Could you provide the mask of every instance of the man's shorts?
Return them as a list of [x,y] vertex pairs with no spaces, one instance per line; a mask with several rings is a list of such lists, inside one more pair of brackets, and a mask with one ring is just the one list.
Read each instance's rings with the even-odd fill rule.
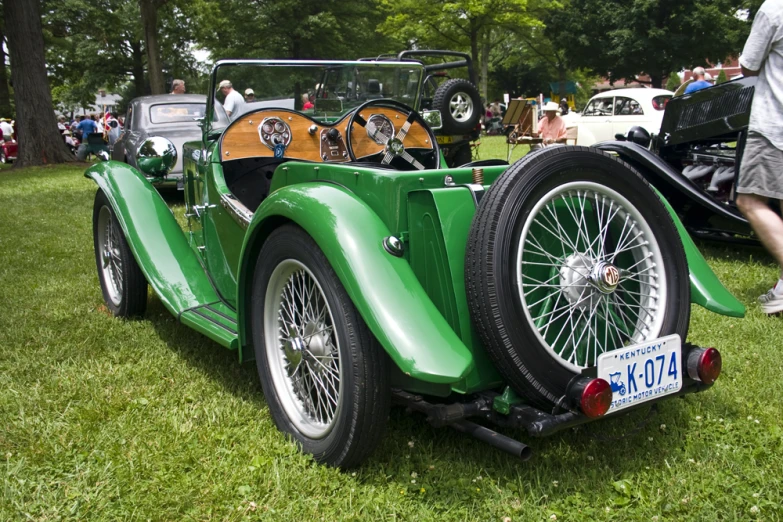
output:
[[748,135],[742,158],[736,191],[737,193],[752,194],[776,199],[783,200],[783,151],[774,146],[767,138],[752,130]]

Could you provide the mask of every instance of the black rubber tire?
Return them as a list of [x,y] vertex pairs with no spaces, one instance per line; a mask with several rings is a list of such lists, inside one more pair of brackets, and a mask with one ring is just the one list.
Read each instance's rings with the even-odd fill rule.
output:
[[[148,291],[148,284],[128,244],[123,231],[118,221],[113,208],[104,192],[99,188],[94,201],[93,218],[93,234],[96,265],[103,297],[107,307],[115,317],[127,318],[143,316],[146,310]],[[110,214],[111,226],[114,230],[118,242],[117,251],[121,260],[123,284],[120,294],[119,303],[114,303],[111,297],[102,267],[102,257],[99,244],[99,214],[104,207]]]
[[[265,242],[258,259],[254,276],[251,298],[251,328],[258,372],[271,415],[278,429],[292,437],[306,453],[312,454],[318,462],[344,469],[359,466],[377,446],[385,433],[390,407],[389,361],[386,354],[369,330],[353,304],[327,259],[313,239],[301,228],[293,224],[287,224],[274,231]],[[306,266],[317,280],[333,313],[334,327],[340,341],[340,360],[345,371],[343,377],[342,404],[333,427],[323,439],[312,439],[301,433],[291,421],[280,402],[269,368],[264,342],[264,305],[266,290],[273,272],[280,262],[293,259]]]
[[471,162],[472,160],[472,150],[469,142],[464,142],[464,143],[451,147],[450,148],[445,156],[447,165],[450,168],[456,168]]
[[560,146],[546,149],[528,155],[511,166],[492,186],[484,197],[473,221],[467,245],[465,275],[467,295],[472,319],[488,353],[498,369],[515,391],[527,397],[532,404],[544,408],[557,404],[576,372],[555,360],[556,355],[547,350],[525,313],[517,287],[517,273],[514,263],[524,223],[536,204],[552,189],[572,181],[590,181],[606,186],[626,198],[641,214],[659,245],[666,269],[667,295],[660,331],[655,337],[676,333],[685,341],[689,327],[690,299],[689,272],[683,246],[669,213],[641,175],[629,165],[603,152],[585,147]]
[[[432,103],[432,109],[441,111],[442,121],[442,127],[439,131],[439,134],[467,134],[473,131],[476,127],[481,117],[481,98],[477,88],[469,81],[464,79],[457,78],[448,80],[439,86],[434,95]],[[464,120],[460,121],[455,118],[451,111],[450,103],[453,97],[460,93],[469,98],[472,104],[472,110],[469,116]]]

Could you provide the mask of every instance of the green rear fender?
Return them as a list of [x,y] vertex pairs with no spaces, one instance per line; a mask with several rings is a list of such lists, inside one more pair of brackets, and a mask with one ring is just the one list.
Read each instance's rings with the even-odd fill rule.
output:
[[251,346],[248,311],[254,270],[263,242],[274,229],[286,222],[294,222],[304,229],[316,242],[324,253],[368,327],[392,359],[403,372],[414,378],[433,383],[453,383],[463,378],[473,366],[472,355],[429,298],[414,274],[407,260],[390,255],[383,247],[382,240],[392,233],[370,208],[348,190],[338,185],[314,182],[285,187],[273,193],[259,207],[248,229],[242,250],[238,280],[238,318],[242,348]]
[[713,312],[723,315],[734,317],[745,317],[745,306],[727,289],[723,285],[709,266],[690,236],[674,210],[660,192],[654,189],[668,211],[680,235],[687,259],[690,274],[691,294],[691,302],[699,305]]

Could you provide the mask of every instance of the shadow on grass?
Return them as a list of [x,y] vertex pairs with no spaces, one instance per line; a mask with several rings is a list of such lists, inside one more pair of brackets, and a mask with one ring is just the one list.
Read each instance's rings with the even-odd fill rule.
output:
[[204,336],[182,324],[171,324],[172,316],[154,294],[149,300],[144,320],[150,323],[161,340],[184,361],[192,367],[197,369],[235,396],[251,403],[258,407],[265,407],[262,390],[257,375],[254,362],[239,364],[237,352],[223,347]]
[[[570,468],[586,480],[608,466],[616,474],[637,472],[640,466],[658,467],[663,465],[673,448],[672,434],[660,431],[660,424],[672,425],[674,431],[687,429],[691,421],[684,404],[678,400],[668,400],[660,405],[659,412],[647,419],[647,408],[617,417],[609,418],[558,433],[546,438],[532,438],[522,429],[497,429],[503,434],[528,444],[534,451],[534,459],[525,463],[470,437],[447,428],[434,428],[427,424],[422,415],[409,413],[402,407],[392,408],[386,437],[363,467],[374,470],[400,467],[400,460],[415,454],[410,465],[421,466],[427,462],[456,463],[477,470],[493,469],[494,478],[509,481]],[[146,317],[163,342],[184,361],[221,385],[226,391],[262,410],[266,405],[253,361],[239,365],[237,352],[227,350],[183,325],[172,325],[170,315],[157,298],[151,297]],[[389,481],[374,473],[366,479],[379,486]],[[411,450],[407,441],[414,441],[415,452]],[[401,482],[400,487],[408,485]]]

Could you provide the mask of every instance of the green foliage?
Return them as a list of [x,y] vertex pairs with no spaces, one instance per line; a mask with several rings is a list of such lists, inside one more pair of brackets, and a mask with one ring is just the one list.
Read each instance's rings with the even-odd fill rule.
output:
[[665,89],[669,90],[673,92],[677,90],[681,84],[680,78],[677,72],[673,71],[669,75],[666,84]]
[[727,82],[728,80],[725,70],[721,70],[716,79],[716,84],[719,84]]
[[626,0],[572,0],[565,9],[554,12],[546,18],[547,34],[567,51],[570,63],[590,68],[600,75],[615,78],[632,78],[638,74],[650,75],[653,86],[660,87],[664,78],[670,71],[723,60],[741,49],[749,30],[749,23],[741,21],[735,15],[738,3],[734,0],[686,0],[676,1]]
[[[726,318],[694,306],[689,341],[721,349],[724,371],[716,385],[702,393],[662,402],[657,415],[644,425],[646,410],[603,420],[542,439],[528,437],[523,430],[501,430],[504,434],[526,441],[534,450],[534,459],[525,464],[449,428],[435,429],[399,408],[392,411],[388,434],[374,455],[356,472],[344,472],[315,464],[275,429],[258,382],[254,362],[238,365],[236,355],[177,322],[152,293],[144,320],[121,321],[110,318],[103,306],[95,268],[90,217],[96,186],[82,176],[82,167],[49,167],[20,170],[0,170],[0,223],[7,224],[0,235],[0,347],[0,520],[205,520],[334,521],[353,520],[490,521],[660,521],[779,520],[783,517],[783,430],[779,424],[783,401],[783,361],[775,343],[783,337],[783,320],[762,316],[754,300],[778,278],[778,269],[760,249],[705,247],[706,259],[732,291],[750,306],[746,319]],[[503,137],[482,138],[481,157],[506,156]],[[173,199],[174,215],[183,215],[181,200]]]
[[319,2],[303,0],[270,1],[254,0],[198,0],[191,3],[188,11],[193,21],[198,45],[209,51],[214,58],[287,58],[342,59],[376,55],[396,49],[397,45],[383,34],[376,32],[376,28],[383,18],[375,0],[326,0]]

